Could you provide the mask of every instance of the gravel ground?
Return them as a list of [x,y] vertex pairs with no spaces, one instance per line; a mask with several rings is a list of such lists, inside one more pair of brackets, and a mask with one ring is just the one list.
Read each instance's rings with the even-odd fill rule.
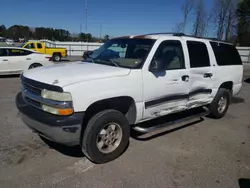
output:
[[[130,139],[130,145],[126,152],[119,158],[112,162],[102,165],[96,165],[87,160],[81,153],[78,147],[66,147],[50,143],[46,143],[42,140],[22,123],[15,107],[14,100],[15,96],[19,90],[19,81],[18,77],[1,77],[0,80],[0,119],[1,123],[0,140],[0,187],[7,188],[15,188],[19,187],[26,188],[46,187],[57,188],[79,187],[90,188],[101,187],[105,188],[130,187],[143,188],[147,187],[151,188],[155,187],[174,188],[235,188],[239,187],[244,188],[250,187],[250,141],[250,123],[249,119],[250,109],[250,81],[244,83],[243,89],[237,98],[234,98],[228,112],[224,118],[220,120],[214,120],[206,118],[201,122],[195,124],[171,131],[164,132],[159,135],[150,135],[149,139],[140,140],[133,138]],[[250,66],[246,66],[245,79],[250,78]]]

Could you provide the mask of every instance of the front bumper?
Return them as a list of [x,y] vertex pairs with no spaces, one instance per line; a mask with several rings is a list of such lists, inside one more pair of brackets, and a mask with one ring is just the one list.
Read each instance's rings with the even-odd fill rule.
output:
[[20,92],[16,97],[16,105],[21,115],[21,117],[25,124],[30,128],[42,136],[52,141],[66,145],[79,145],[80,143],[81,129],[82,125],[82,121],[84,117],[84,112],[79,112],[69,116],[59,116],[48,113],[35,108],[27,104],[24,100]]

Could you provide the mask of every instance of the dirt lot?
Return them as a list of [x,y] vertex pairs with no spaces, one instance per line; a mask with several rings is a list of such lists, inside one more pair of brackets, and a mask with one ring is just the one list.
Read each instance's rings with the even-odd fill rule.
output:
[[[250,187],[246,179],[250,180],[250,123],[249,119],[250,111],[250,83],[245,82],[243,89],[238,97],[234,99],[226,116],[220,120],[214,120],[206,118],[202,122],[164,133],[146,140],[130,139],[130,148],[118,159],[105,165],[96,165],[87,160],[81,153],[78,147],[65,147],[58,145],[48,145],[35,134],[30,131],[21,121],[15,107],[14,100],[15,96],[19,90],[19,81],[18,77],[2,77],[0,80],[0,119],[1,123],[0,140],[0,187],[7,188],[15,188],[20,187],[25,188],[48,187],[72,188],[74,187],[85,188],[106,187],[143,188],[147,187],[152,188],[157,187],[172,188],[243,188]],[[248,65],[244,79],[250,78],[250,68]]]

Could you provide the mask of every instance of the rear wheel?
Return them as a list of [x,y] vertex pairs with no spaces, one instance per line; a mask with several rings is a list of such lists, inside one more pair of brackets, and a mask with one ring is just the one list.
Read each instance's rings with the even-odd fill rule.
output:
[[211,112],[210,116],[213,118],[218,119],[224,117],[228,109],[230,100],[230,93],[227,89],[221,88],[220,88],[217,93],[214,99],[210,105],[209,108]]
[[43,66],[39,63],[34,63],[30,65],[29,68],[29,69],[38,68],[36,67],[40,67]]
[[54,55],[53,53],[53,60],[57,62],[61,61],[61,55],[59,53],[55,53]]
[[82,136],[82,150],[85,155],[92,161],[96,163],[105,163],[113,160],[120,156],[125,151],[127,147],[129,142],[130,132],[130,127],[127,119],[121,112],[114,110],[105,110],[100,112],[95,115],[90,119],[84,132]]

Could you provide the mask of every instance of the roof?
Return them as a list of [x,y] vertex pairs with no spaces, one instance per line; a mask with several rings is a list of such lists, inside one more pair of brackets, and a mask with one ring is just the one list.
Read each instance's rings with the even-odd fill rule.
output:
[[139,35],[129,36],[125,36],[114,38],[113,39],[130,38],[137,38],[154,39],[156,40],[163,37],[170,37],[168,36],[178,37],[197,39],[213,41],[225,43],[227,43],[226,41],[222,41],[215,38],[198,37],[196,36],[186,35],[183,33],[153,33],[149,34]]
[[12,48],[16,49],[25,50],[33,52],[37,52],[36,51],[29,49],[20,47],[12,46],[0,46],[0,49],[14,49]]

